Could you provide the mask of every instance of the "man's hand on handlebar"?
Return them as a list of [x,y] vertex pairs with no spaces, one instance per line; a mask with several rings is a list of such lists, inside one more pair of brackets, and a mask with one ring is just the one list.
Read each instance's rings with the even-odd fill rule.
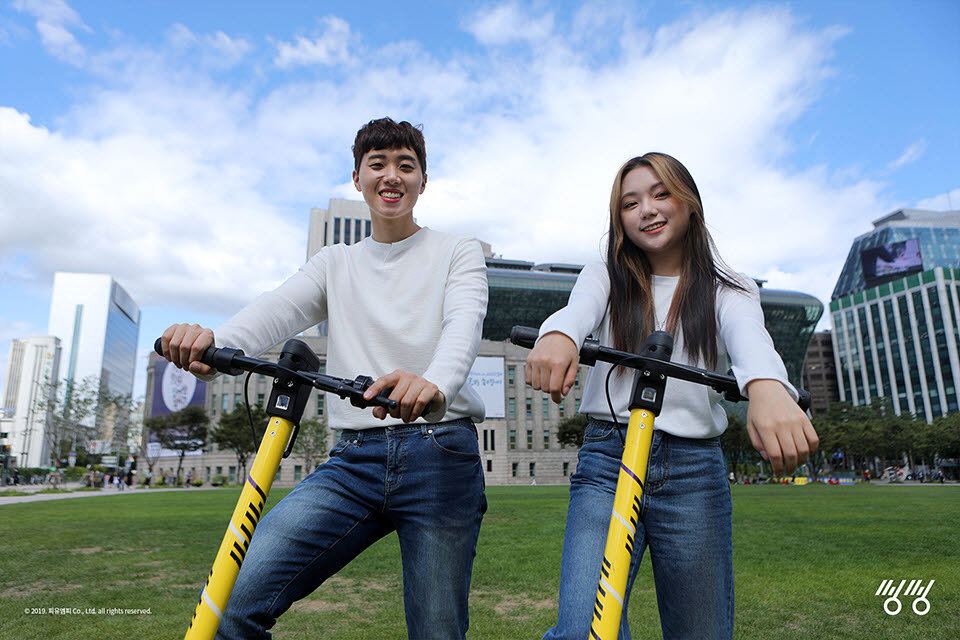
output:
[[565,334],[555,331],[546,334],[538,340],[528,356],[525,369],[526,383],[534,389],[549,393],[553,401],[559,404],[568,393],[574,384],[579,366],[579,351],[575,343]]
[[175,324],[166,329],[160,338],[164,357],[180,369],[185,369],[197,376],[208,380],[216,373],[214,369],[200,362],[200,358],[209,347],[214,346],[215,339],[213,331],[196,324]]
[[438,407],[445,406],[445,397],[435,384],[415,374],[400,370],[396,370],[376,380],[364,393],[364,398],[370,400],[386,389],[392,389],[388,398],[397,402],[396,408],[388,411],[385,407],[375,407],[372,412],[374,417],[383,420],[389,415],[394,418],[399,418],[406,423],[412,423],[431,407]]

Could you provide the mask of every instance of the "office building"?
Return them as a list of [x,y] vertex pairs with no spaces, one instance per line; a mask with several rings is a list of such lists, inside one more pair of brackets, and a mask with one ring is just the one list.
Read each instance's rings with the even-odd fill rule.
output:
[[[108,274],[55,273],[48,330],[50,334],[60,338],[62,347],[61,379],[80,386],[87,379],[97,379],[100,390],[114,397],[125,396],[132,398],[140,315],[138,306],[127,292]],[[96,427],[96,438],[109,441],[121,448],[127,437],[128,416],[118,416],[112,408],[104,411],[96,410],[94,421],[90,426]]]
[[811,410],[814,416],[821,415],[829,409],[831,403],[839,400],[839,396],[833,347],[832,334],[828,331],[814,333],[809,344],[803,366],[803,387],[809,391],[812,397]]
[[960,211],[936,212],[902,209],[874,221],[874,229],[854,241],[833,294],[830,307],[840,400],[857,405],[866,404],[879,397],[889,399],[896,413],[908,412],[930,421],[958,409],[956,384],[960,376],[960,324]]
[[7,434],[4,445],[8,445],[13,467],[45,467],[51,465],[50,454],[53,445],[49,433],[49,410],[54,391],[53,383],[58,379],[61,351],[60,340],[53,336],[33,336],[22,340],[12,340],[3,397],[3,407],[6,414],[1,431]]
[[327,209],[311,208],[308,236],[307,260],[323,247],[341,243],[349,245],[357,243],[372,234],[370,211],[365,202],[341,199],[331,199]]
[[129,295],[111,276],[104,274],[59,273],[55,274],[48,329],[49,333],[60,338],[63,351],[64,366],[61,372],[61,377],[78,383],[89,376],[99,379],[101,385],[115,395],[132,395],[140,314],[138,306]]

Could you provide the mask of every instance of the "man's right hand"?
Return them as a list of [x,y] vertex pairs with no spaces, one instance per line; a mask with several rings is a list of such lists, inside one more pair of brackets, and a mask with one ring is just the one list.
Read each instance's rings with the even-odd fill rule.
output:
[[185,369],[197,376],[208,379],[216,373],[214,369],[199,361],[206,349],[216,344],[213,331],[195,324],[175,324],[166,329],[161,337],[161,343],[163,356],[180,369]]

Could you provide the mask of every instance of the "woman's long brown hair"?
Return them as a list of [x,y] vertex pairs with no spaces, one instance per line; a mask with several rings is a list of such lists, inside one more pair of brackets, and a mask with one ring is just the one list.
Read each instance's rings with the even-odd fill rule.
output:
[[680,162],[667,154],[652,152],[629,160],[618,171],[611,194],[609,238],[606,263],[610,281],[610,317],[615,349],[637,352],[645,339],[657,326],[652,291],[651,265],[646,254],[627,237],[622,224],[620,205],[623,180],[630,171],[643,166],[649,167],[657,176],[671,196],[689,206],[692,212],[683,248],[683,262],[680,277],[667,318],[665,330],[674,334],[678,321],[682,326],[685,353],[690,361],[714,369],[717,363],[716,289],[718,285],[744,291],[745,287],[717,255],[714,243],[706,227],[700,195],[692,176]]

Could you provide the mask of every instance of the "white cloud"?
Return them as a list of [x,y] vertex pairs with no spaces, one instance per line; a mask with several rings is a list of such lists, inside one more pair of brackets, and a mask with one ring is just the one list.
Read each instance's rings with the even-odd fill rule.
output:
[[[799,26],[787,10],[770,8],[695,16],[650,32],[634,24],[634,15],[612,4],[592,22],[583,13],[567,27],[552,15],[512,3],[483,9],[465,27],[485,46],[439,59],[409,40],[365,49],[347,22],[329,15],[317,35],[276,41],[276,66],[318,65],[308,79],[283,73],[267,77],[267,89],[235,88],[211,66],[195,66],[177,52],[197,45],[224,52],[225,58],[249,65],[253,46],[224,34],[198,36],[179,24],[171,28],[165,50],[121,48],[99,51],[91,59],[104,82],[53,125],[40,127],[15,108],[0,109],[0,256],[30,248],[27,267],[40,275],[62,270],[111,272],[142,306],[165,304],[226,314],[291,272],[303,261],[309,209],[337,196],[358,197],[349,184],[352,136],[362,123],[385,114],[425,125],[430,181],[415,214],[423,224],[488,240],[506,258],[582,263],[599,257],[611,180],[623,160],[653,149],[673,154],[689,167],[703,194],[707,218],[724,258],[737,270],[769,279],[770,288],[795,287],[827,298],[852,240],[888,208],[877,182],[844,176],[845,165],[792,169],[790,126],[816,99],[830,71],[829,56],[840,31]],[[607,30],[608,55],[581,48],[575,29]],[[332,65],[348,65],[350,74],[326,73]],[[532,42],[530,47],[502,47],[520,41]]]
[[274,61],[276,65],[282,68],[286,68],[303,65],[317,65],[330,66],[346,62],[350,57],[350,51],[351,30],[348,23],[338,17],[330,15],[319,20],[322,26],[322,33],[311,39],[301,36],[296,36],[293,43],[277,40],[273,41],[277,49],[277,54]]
[[211,34],[195,34],[187,27],[178,23],[172,26],[168,32],[168,37],[171,43],[177,48],[188,51],[199,48],[203,57],[202,63],[217,68],[229,68],[243,60],[251,50],[251,44],[242,38],[232,38],[221,31]]
[[480,8],[462,24],[464,30],[471,34],[482,44],[496,46],[508,45],[517,42],[537,43],[551,36],[554,29],[554,17],[552,13],[535,16],[521,8],[518,4],[512,2],[493,6],[488,6]]
[[922,200],[915,204],[915,208],[936,211],[956,211],[960,210],[960,187],[936,196]]
[[925,140],[921,139],[907,147],[898,159],[892,162],[888,167],[889,170],[894,170],[911,163],[921,158],[924,154],[926,150],[927,144]]
[[70,30],[77,29],[89,32],[91,31],[76,12],[62,0],[14,0],[13,7],[17,10],[31,15],[37,18],[36,27],[42,42],[47,51],[62,61],[80,67],[86,60],[86,51]]

